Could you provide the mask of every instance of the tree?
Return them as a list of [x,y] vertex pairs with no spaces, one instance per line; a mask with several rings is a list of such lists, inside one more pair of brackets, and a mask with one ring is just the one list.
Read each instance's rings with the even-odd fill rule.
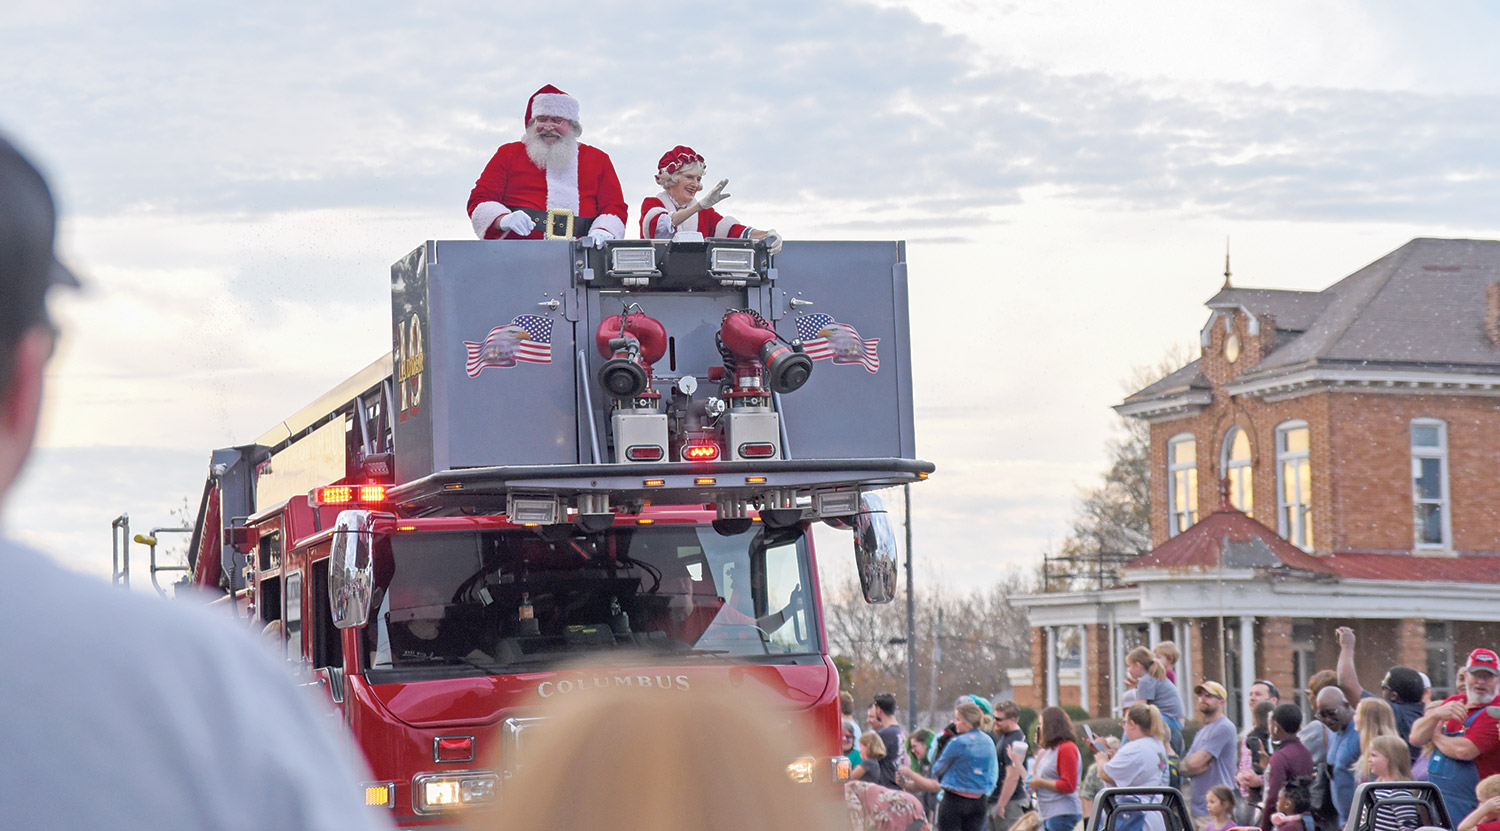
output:
[[[1042,574],[1045,592],[1107,587],[1119,582],[1119,565],[1150,549],[1150,424],[1140,419],[1118,417],[1117,434],[1105,446],[1110,463],[1099,484],[1082,492],[1070,524],[1070,531],[1056,555],[1045,558]],[[1195,349],[1178,343],[1153,365],[1135,367],[1121,385],[1128,396],[1191,362]]]
[[[919,591],[916,600],[916,683],[920,713],[905,718],[908,727],[941,726],[949,719],[952,702],[960,695],[1010,696],[1007,668],[1030,666],[1030,634],[1027,613],[1011,604],[1011,596],[1030,593],[1036,587],[1027,573],[1013,568],[994,584],[962,595],[940,585]],[[905,603],[874,605],[865,603],[857,581],[852,578],[825,592],[825,621],[834,661],[861,709],[876,692],[892,692],[905,705],[906,676]]]

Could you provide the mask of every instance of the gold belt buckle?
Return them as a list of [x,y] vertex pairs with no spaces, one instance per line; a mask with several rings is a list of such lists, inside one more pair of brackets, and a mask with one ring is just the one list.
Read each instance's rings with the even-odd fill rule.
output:
[[575,215],[573,211],[569,209],[554,208],[547,211],[544,238],[549,240],[556,239],[573,239],[574,221]]

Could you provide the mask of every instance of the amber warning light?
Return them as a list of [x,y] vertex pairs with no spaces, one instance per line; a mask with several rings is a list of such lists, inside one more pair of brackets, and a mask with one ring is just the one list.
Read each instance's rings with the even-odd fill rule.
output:
[[386,498],[386,485],[339,485],[317,488],[312,492],[310,501],[313,506],[366,504],[384,502]]

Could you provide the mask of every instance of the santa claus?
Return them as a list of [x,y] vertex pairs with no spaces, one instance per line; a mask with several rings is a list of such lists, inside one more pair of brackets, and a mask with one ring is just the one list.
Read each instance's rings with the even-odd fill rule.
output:
[[544,239],[550,229],[554,237],[572,218],[571,237],[587,236],[597,241],[624,238],[627,208],[617,176],[607,153],[577,141],[581,131],[578,100],[549,84],[536,92],[528,101],[522,140],[501,145],[477,180],[468,201],[468,213],[477,236],[484,239]]
[[641,209],[641,236],[645,239],[669,239],[680,234],[698,234],[704,237],[721,237],[745,239],[768,239],[768,247],[773,254],[779,252],[781,245],[780,236],[773,230],[760,230],[741,223],[733,217],[724,216],[712,208],[731,195],[724,192],[729,180],[722,180],[711,190],[700,195],[707,166],[704,158],[690,147],[677,145],[659,159],[656,181],[665,191],[644,200]]

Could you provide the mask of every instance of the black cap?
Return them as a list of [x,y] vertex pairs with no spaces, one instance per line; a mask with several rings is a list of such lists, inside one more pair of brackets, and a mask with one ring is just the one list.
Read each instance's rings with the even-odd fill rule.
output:
[[1391,667],[1382,682],[1382,688],[1394,694],[1399,702],[1408,703],[1421,702],[1425,689],[1425,685],[1419,672],[1409,667],[1399,665]]
[[45,292],[52,285],[79,287],[78,279],[57,260],[54,252],[55,210],[50,191],[40,173],[9,141],[0,136],[0,339],[15,339],[25,329],[44,319]]

